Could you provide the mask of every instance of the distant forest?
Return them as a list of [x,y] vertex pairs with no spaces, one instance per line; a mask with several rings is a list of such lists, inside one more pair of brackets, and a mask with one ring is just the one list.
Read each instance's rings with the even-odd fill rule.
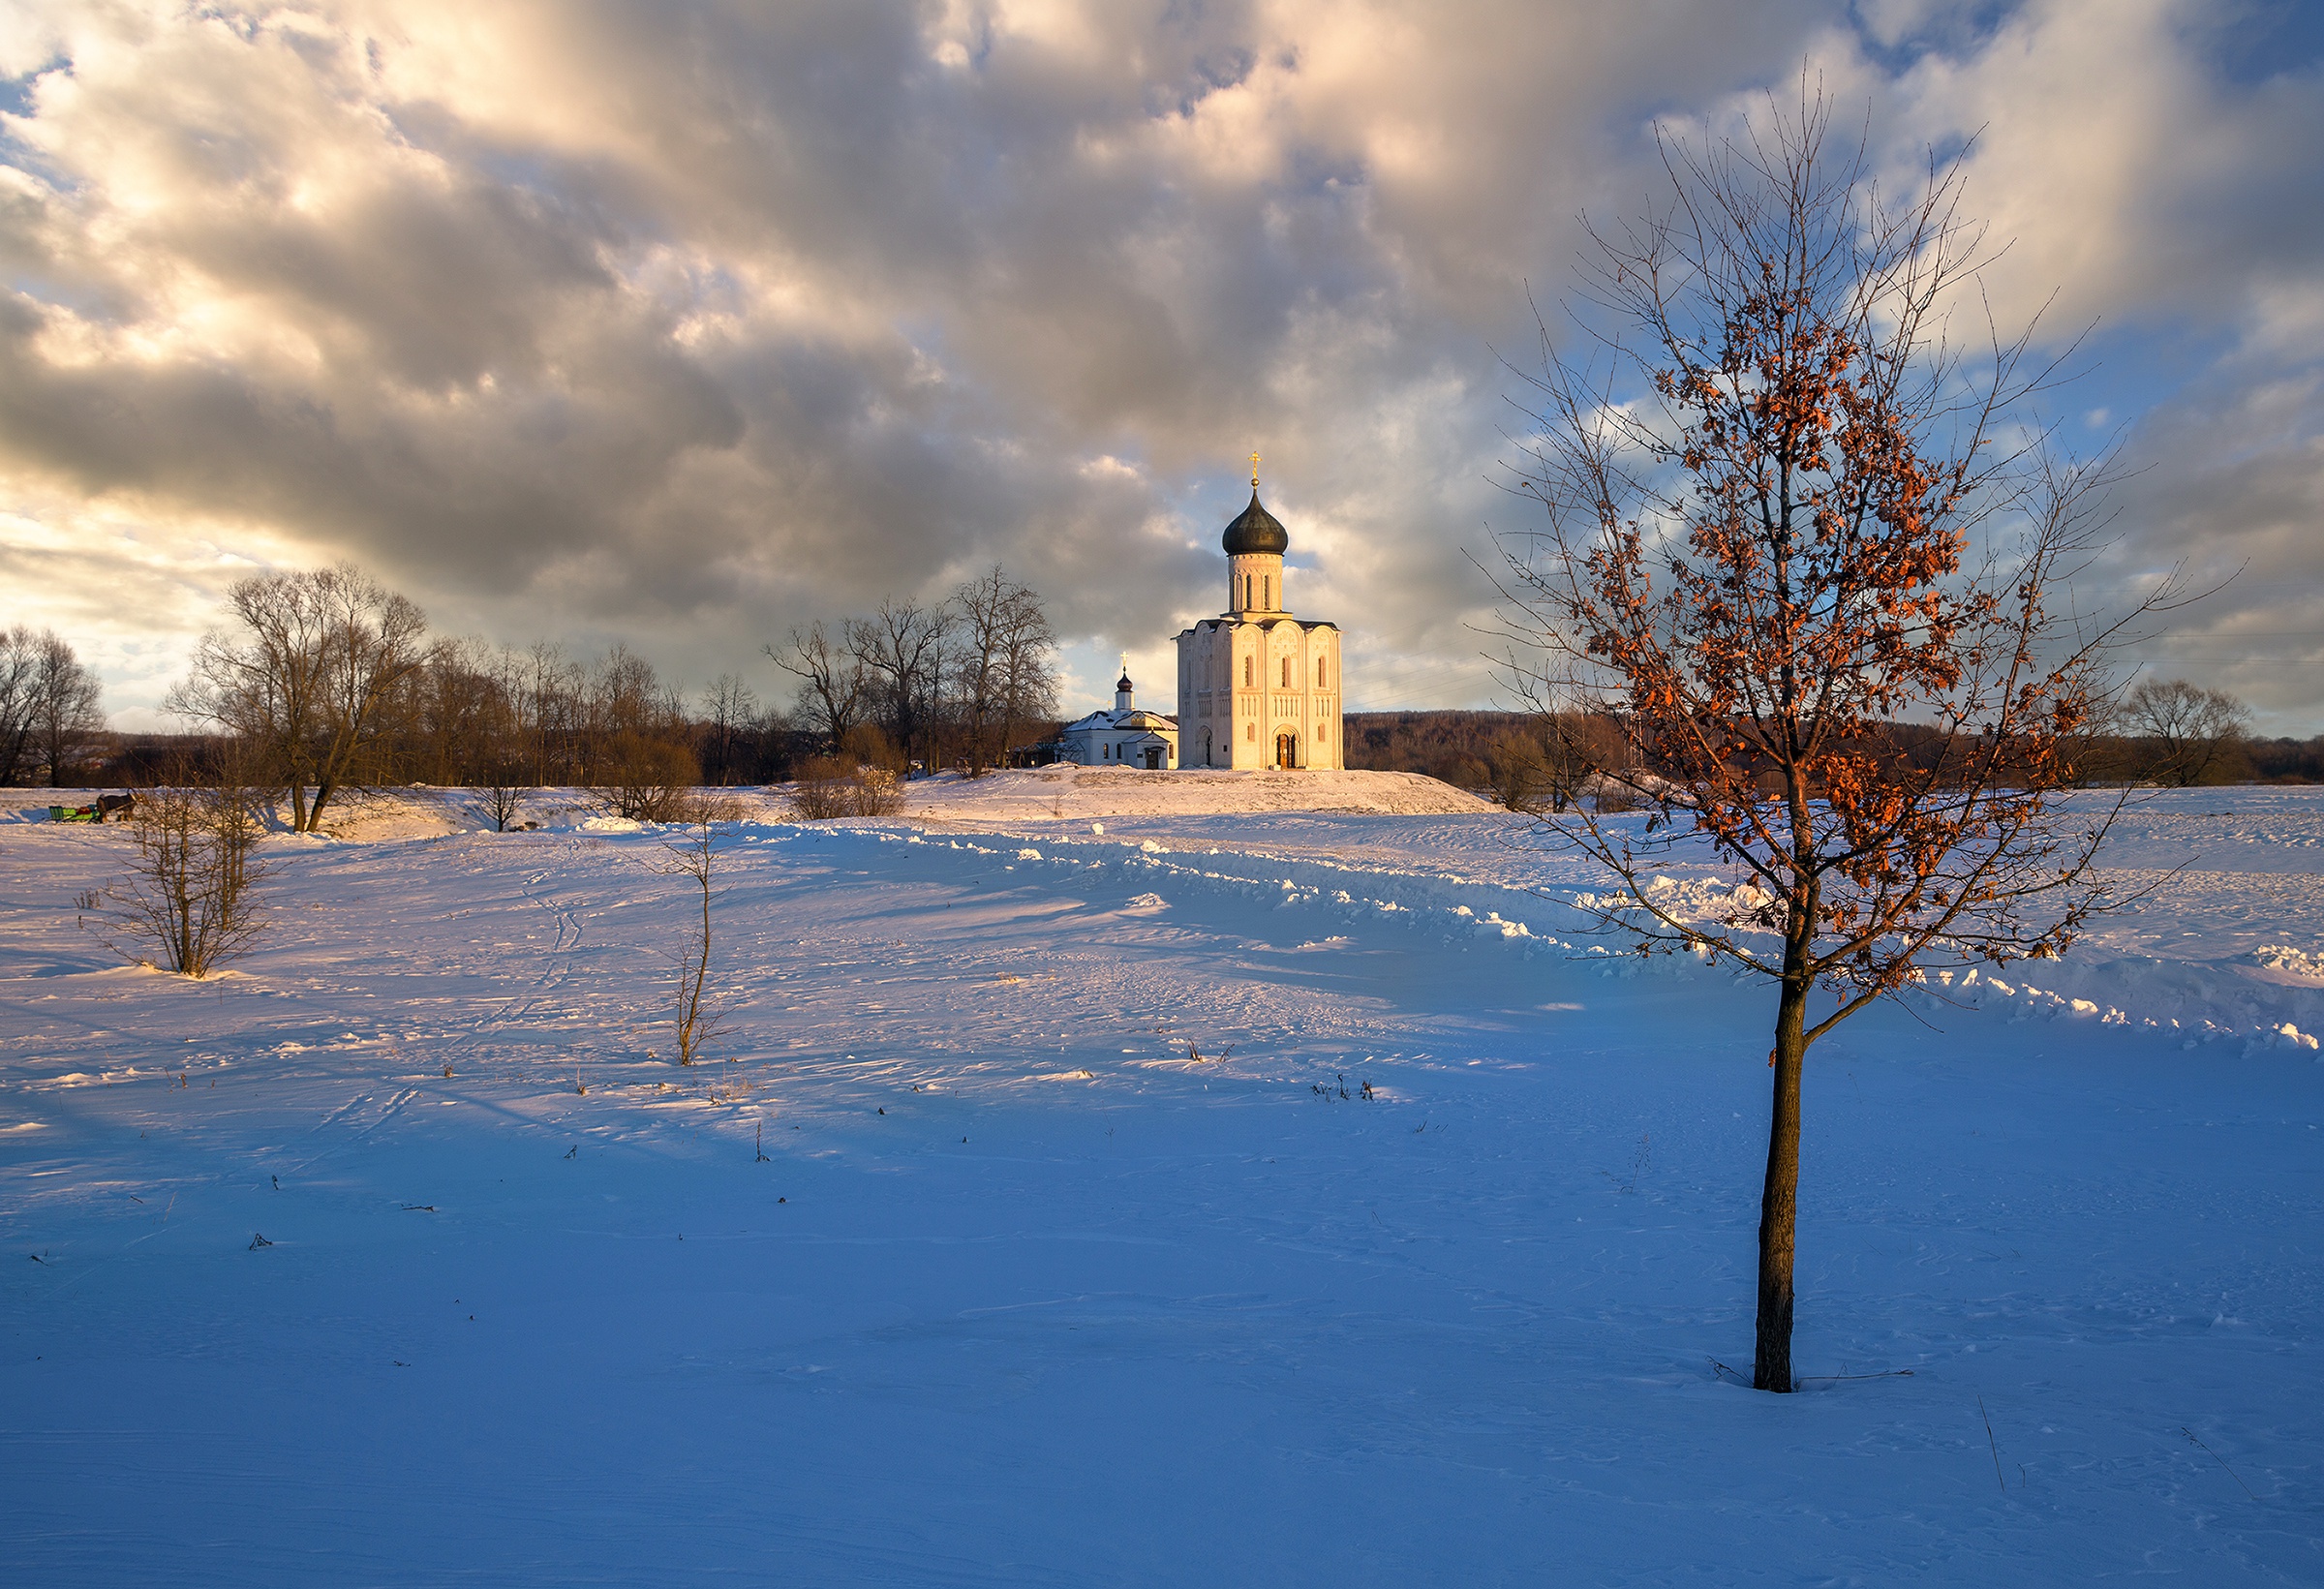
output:
[[[1347,714],[1346,765],[1352,769],[1415,772],[1491,797],[1506,791],[1539,763],[1543,721],[1527,713],[1419,710]],[[2094,741],[2085,757],[2094,783],[2133,779],[2195,785],[2324,782],[2324,734],[2309,739],[2244,737],[2231,740],[2193,779],[2174,776],[2174,752],[2151,739],[2117,735]],[[672,724],[674,734],[691,746],[707,781],[735,783],[773,781],[788,778],[795,762],[817,753],[823,737],[768,716],[741,725],[709,713]],[[87,736],[82,754],[66,765],[67,781],[77,786],[127,786],[152,783],[210,742],[202,735],[97,733]],[[434,758],[414,756],[396,773],[452,775],[452,769],[417,764]]]
[[[1542,761],[1544,719],[1528,713],[1447,710],[1346,714],[1348,768],[1424,774],[1462,788],[1492,796],[1521,786]],[[2092,736],[2079,758],[2086,779],[2093,783],[2139,781],[2193,786],[2244,783],[2305,783],[2324,781],[2324,734],[2304,740],[2247,736],[2231,722],[2203,725],[2208,732],[2162,734],[2123,733]],[[1933,736],[1933,729],[1907,724],[1898,726],[1899,741],[1908,743]]]

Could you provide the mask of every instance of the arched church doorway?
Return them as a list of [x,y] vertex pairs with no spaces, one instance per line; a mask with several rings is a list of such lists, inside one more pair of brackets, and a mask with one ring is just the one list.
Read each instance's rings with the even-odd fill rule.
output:
[[1278,733],[1275,743],[1276,767],[1280,769],[1295,769],[1298,764],[1299,740],[1295,731],[1287,730]]

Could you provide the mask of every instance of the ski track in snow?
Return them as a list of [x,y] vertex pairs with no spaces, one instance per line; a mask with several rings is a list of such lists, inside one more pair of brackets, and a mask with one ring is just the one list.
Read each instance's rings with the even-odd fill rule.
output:
[[[1764,1398],[1728,1383],[1711,1359],[1747,1370],[1768,996],[1723,967],[1605,954],[1565,900],[1601,882],[1579,863],[1523,846],[1495,815],[1011,811],[1001,784],[901,823],[738,826],[723,840],[714,974],[728,1026],[703,1066],[668,1063],[672,963],[688,909],[655,833],[461,834],[384,803],[375,841],[278,840],[261,947],[208,986],[123,966],[74,926],[73,896],[116,874],[118,832],[0,820],[0,1476],[15,1505],[9,1577],[36,1583],[2059,1583],[2167,1573],[2209,1585],[2324,1580],[2324,1375],[2316,1357],[2324,1108],[2324,791],[2190,791],[2135,809],[2111,858],[2125,878],[2168,881],[2059,963],[1985,969],[1844,1025],[1810,1059],[1799,1280],[1802,1373],[1912,1372]],[[1668,888],[1715,903],[1724,878],[1674,852]]]

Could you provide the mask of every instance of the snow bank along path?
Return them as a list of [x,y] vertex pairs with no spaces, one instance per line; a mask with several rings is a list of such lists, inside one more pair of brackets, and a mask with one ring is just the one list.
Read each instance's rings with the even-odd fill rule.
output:
[[[686,909],[647,830],[451,833],[456,808],[375,807],[369,841],[274,840],[270,937],[231,977],[201,987],[118,964],[74,926],[74,896],[118,871],[117,831],[0,821],[0,1476],[17,1514],[10,1560],[24,1582],[1053,1583],[2063,1582],[2164,1571],[2206,1584],[2314,1582],[2319,1574],[2320,1142],[2324,804],[2305,792],[2205,791],[2144,808],[2116,857],[2135,876],[2189,869],[2082,951],[1851,1022],[1810,1062],[1799,1360],[1831,1379],[1788,1401],[1740,1390],[1712,1364],[1748,1359],[1766,996],[1705,965],[1593,955],[1557,899],[1599,880],[1507,840],[1490,814],[966,811],[843,828],[742,823],[724,840],[719,956],[731,1059],[685,1071],[667,1063],[668,963]],[[1715,871],[1673,867],[1669,888],[1717,895]]]

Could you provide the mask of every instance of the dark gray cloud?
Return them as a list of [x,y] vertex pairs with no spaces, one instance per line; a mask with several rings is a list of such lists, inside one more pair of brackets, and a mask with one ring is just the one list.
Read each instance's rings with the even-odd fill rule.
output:
[[[0,559],[25,617],[80,626],[131,707],[149,702],[219,588],[250,565],[353,555],[423,601],[442,626],[506,639],[627,640],[688,682],[754,663],[759,640],[898,591],[938,592],[996,558],[1042,589],[1078,642],[1159,660],[1168,634],[1218,601],[1215,530],[1239,504],[1235,459],[1256,444],[1294,539],[1300,607],[1347,626],[1368,704],[1467,702],[1490,690],[1471,633],[1491,594],[1461,555],[1516,507],[1489,485],[1514,383],[1495,354],[1531,349],[1525,287],[1554,297],[1579,240],[1576,215],[1633,212],[1653,189],[1650,122],[1715,123],[1811,58],[1835,91],[1872,105],[1878,139],[1900,157],[1984,126],[1972,196],[2017,241],[1996,289],[2017,310],[2062,286],[2061,324],[2101,317],[2163,347],[2202,338],[2203,356],[2074,400],[2112,412],[2150,454],[2124,558],[2232,541],[2273,571],[2264,599],[2240,583],[2201,619],[2220,631],[2314,620],[2283,588],[2314,579],[2315,362],[2324,344],[2316,68],[2228,73],[2238,12],[2146,0],[1731,6],[1188,4],[338,5],[232,12],[87,3],[23,8],[0,31],[0,73],[19,76],[0,180]],[[2287,725],[2319,720],[2314,688],[2188,647],[2185,670],[2244,688]]]

